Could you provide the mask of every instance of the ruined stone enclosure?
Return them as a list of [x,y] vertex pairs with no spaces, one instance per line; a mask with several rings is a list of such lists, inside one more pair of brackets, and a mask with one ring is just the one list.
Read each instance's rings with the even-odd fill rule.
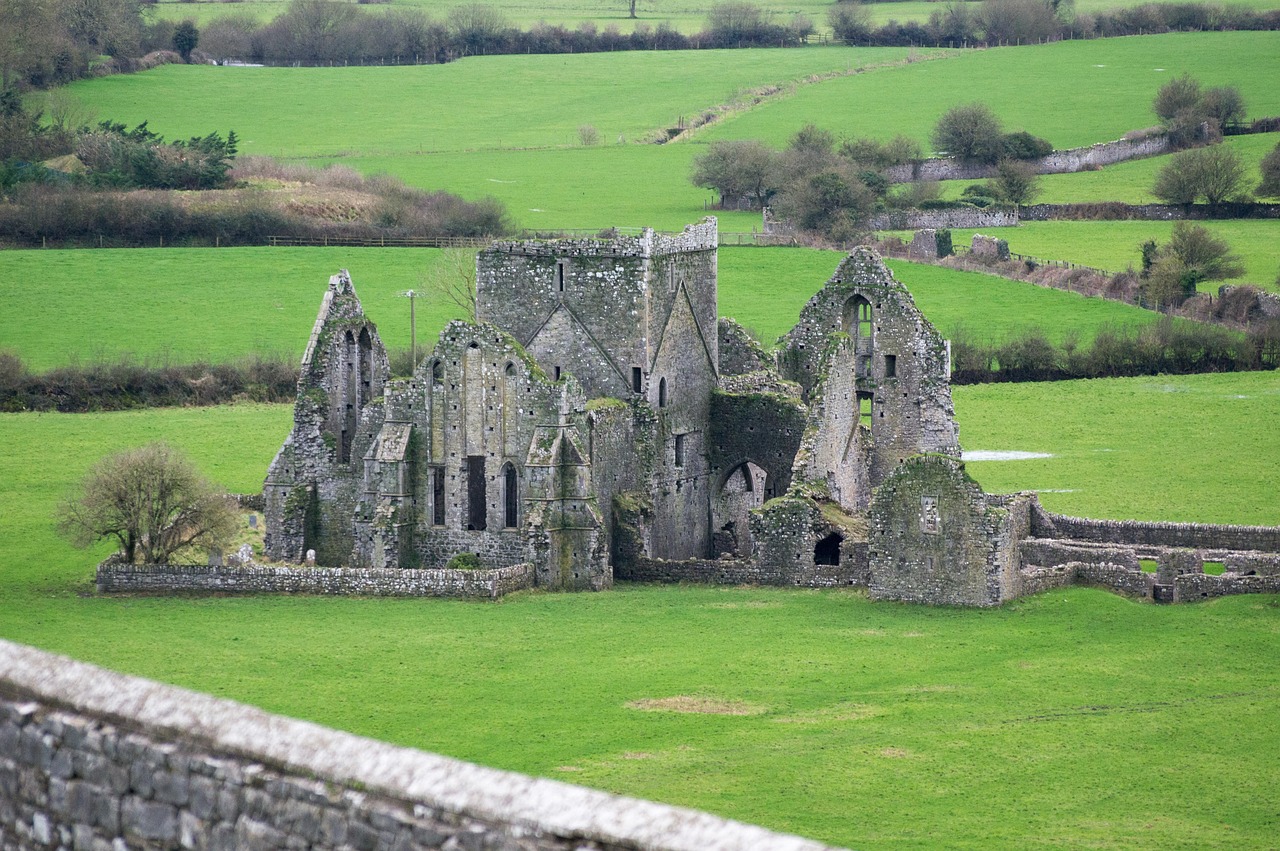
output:
[[[1236,536],[1253,578],[1233,585],[1177,577],[1195,572],[1195,558],[1170,558],[1169,576],[1144,584],[1136,555],[1118,569],[1064,567],[1072,545],[1038,540],[1067,537],[1070,517],[1050,521],[1032,495],[988,496],[964,472],[950,392],[950,347],[872,250],[856,248],[806,304],[795,327],[767,352],[732,320],[717,319],[717,228],[711,218],[673,235],[646,230],[607,238],[497,242],[477,256],[477,322],[450,322],[411,378],[390,380],[385,351],[345,272],[332,277],[303,360],[293,430],[270,467],[264,488],[268,558],[301,564],[313,550],[321,567],[349,570],[333,588],[386,585],[389,570],[414,572],[398,589],[487,587],[489,597],[530,585],[553,590],[603,590],[616,579],[864,587],[877,599],[988,606],[1055,584],[1085,580],[1158,599],[1254,590],[1280,569],[1261,556],[1280,535]],[[459,556],[488,570],[507,571],[486,584],[430,572],[461,566]],[[246,587],[299,587],[297,577],[234,577]],[[107,585],[136,583],[133,576],[108,576]],[[182,571],[184,589],[201,579]]]

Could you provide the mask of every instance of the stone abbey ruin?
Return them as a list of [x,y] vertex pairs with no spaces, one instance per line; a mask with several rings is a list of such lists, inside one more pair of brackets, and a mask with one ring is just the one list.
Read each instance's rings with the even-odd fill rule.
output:
[[[281,563],[312,561],[334,570],[256,567],[216,583],[224,590],[315,590],[329,592],[497,595],[520,587],[602,591],[616,579],[867,588],[873,599],[985,606],[1079,581],[1165,602],[1231,593],[1280,591],[1280,528],[1085,520],[1048,513],[1034,494],[988,495],[965,473],[951,399],[949,346],[871,249],[854,249],[804,307],[797,323],[770,355],[733,321],[717,318],[717,224],[708,218],[678,234],[642,233],[605,238],[495,243],[477,255],[477,322],[452,321],[410,379],[390,379],[387,355],[345,272],[332,277],[302,363],[293,429],[270,468],[264,487],[267,558]],[[117,564],[103,588],[140,589],[139,570]],[[482,570],[445,570],[459,554],[474,554]],[[175,568],[168,587],[194,587],[204,581]],[[1223,564],[1222,575],[1206,575],[1205,560]],[[1141,570],[1141,558],[1159,563],[1155,573]]]

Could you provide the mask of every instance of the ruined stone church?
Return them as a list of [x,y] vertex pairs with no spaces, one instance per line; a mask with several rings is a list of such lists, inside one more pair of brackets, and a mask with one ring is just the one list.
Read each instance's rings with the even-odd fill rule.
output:
[[411,378],[391,379],[385,350],[345,271],[331,279],[304,356],[292,431],[270,467],[264,487],[267,557],[296,564],[314,550],[319,565],[436,570],[467,553],[488,569],[531,564],[531,584],[550,590],[603,590],[618,579],[867,587],[874,598],[990,606],[1031,591],[1076,580],[1079,570],[1027,560],[1038,536],[1052,538],[1054,520],[1031,495],[989,496],[964,472],[950,392],[950,347],[872,250],[856,248],[806,304],[795,326],[769,354],[732,320],[717,319],[717,224],[709,218],[674,235],[652,231],[597,238],[496,242],[477,256],[477,322],[451,321]]

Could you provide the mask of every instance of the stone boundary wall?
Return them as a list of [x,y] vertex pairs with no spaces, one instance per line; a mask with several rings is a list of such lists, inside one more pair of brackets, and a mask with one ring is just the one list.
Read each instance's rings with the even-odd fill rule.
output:
[[1020,224],[1019,210],[1011,208],[989,208],[965,207],[959,208],[932,210],[911,209],[890,211],[872,216],[867,223],[871,230],[913,230],[922,229],[1011,227]]
[[[1172,151],[1172,145],[1163,133],[1133,140],[1123,139],[1070,149],[1054,151],[1042,158],[1029,161],[1038,174],[1072,173],[1134,159],[1159,155]],[[949,157],[927,159],[889,168],[884,173],[889,183],[904,183],[916,180],[934,181],[947,180],[975,180],[993,177],[996,172],[995,166],[969,163]]]
[[396,596],[496,599],[509,593],[533,587],[534,567],[528,563],[490,570],[336,568],[269,566],[131,565],[117,563],[110,559],[97,566],[97,586],[99,593],[164,592],[246,593],[286,593],[332,595]]
[[1049,539],[1028,538],[1019,543],[1019,551],[1021,562],[1024,567],[1053,567],[1070,563],[1107,564],[1116,564],[1135,570],[1140,570],[1140,564],[1137,556],[1132,549],[1103,545],[1091,546]]
[[1260,576],[1280,576],[1280,554],[1238,553],[1232,553],[1225,556],[1222,561],[1225,571],[1234,573],[1243,574],[1253,573]]
[[1053,514],[1036,505],[1032,512],[1031,535],[1036,538],[1069,539],[1073,541],[1106,544],[1280,553],[1280,527],[1201,524],[1188,523],[1100,520]]
[[1152,599],[1156,579],[1154,575],[1122,564],[1070,562],[1050,567],[1030,567],[1020,570],[1021,595],[1026,596],[1078,584],[1100,587],[1130,596]]
[[783,851],[822,851],[828,846],[699,812],[501,771],[373,740],[276,715],[241,704],[126,675],[0,640],[0,849],[52,849],[196,848],[201,849],[466,849],[472,851],[596,851],[614,850],[728,851],[767,848]]
[[667,583],[684,582],[717,585],[746,585],[825,588],[832,587],[866,587],[869,574],[867,544],[846,542],[842,546],[842,565],[808,565],[784,572],[762,566],[754,559],[696,559],[675,561],[640,557],[622,573],[618,573],[615,578],[628,581]]
[[1199,573],[1187,573],[1175,577],[1173,581],[1175,602],[1187,602],[1229,595],[1266,593],[1280,594],[1280,575],[1260,576],[1247,576],[1235,574],[1225,574],[1216,576]]
[[1280,219],[1280,204],[1268,203],[1223,203],[1214,208],[1204,204],[1182,205],[1156,204],[1128,204],[1121,202],[1101,202],[1074,204],[1044,204],[1024,205],[1016,211],[1021,221],[1078,220],[1101,221],[1142,220],[1160,221],[1236,219]]

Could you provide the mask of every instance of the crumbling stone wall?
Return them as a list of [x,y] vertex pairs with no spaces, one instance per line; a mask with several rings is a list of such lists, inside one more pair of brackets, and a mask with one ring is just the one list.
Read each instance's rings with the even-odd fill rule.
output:
[[[797,381],[813,399],[805,443],[796,462],[797,479],[819,482],[833,476],[844,483],[838,498],[847,509],[865,509],[873,489],[904,459],[923,452],[959,456],[958,434],[950,392],[950,346],[916,307],[910,295],[872,250],[860,247],[848,255],[826,285],[803,308],[797,325],[781,341],[780,367],[784,377]],[[853,464],[858,470],[841,470]]]
[[640,558],[628,569],[626,579],[639,582],[671,583],[686,582],[701,584],[828,588],[845,587],[865,587],[867,580],[867,544],[854,541],[842,544],[840,565],[818,565],[811,563],[782,567],[777,561],[765,566],[752,558],[738,559],[724,558],[675,561]]
[[1020,214],[1020,208],[989,208],[961,207],[959,208],[922,210],[916,208],[897,210],[890,210],[875,214],[868,219],[867,227],[872,230],[902,230],[1013,227],[1025,216]]
[[860,518],[848,515],[833,503],[820,503],[815,499],[797,494],[793,489],[792,493],[769,501],[750,516],[750,526],[755,548],[754,560],[761,575],[769,578],[761,583],[819,587],[829,584],[865,586],[867,579],[867,528]]
[[995,606],[1016,595],[1018,568],[1015,547],[1000,545],[1017,537],[1009,531],[1010,509],[990,504],[976,482],[966,475],[962,462],[945,456],[931,455],[907,459],[880,485],[870,509],[870,592],[872,599],[950,605]]
[[718,344],[718,367],[720,377],[738,375],[773,369],[773,359],[760,343],[754,339],[746,329],[733,319],[721,317],[717,322]]
[[970,253],[973,257],[988,261],[1006,261],[1010,259],[1010,253],[1007,240],[974,233],[972,237]]
[[1037,539],[1026,539],[1021,542],[1019,549],[1021,560],[1024,567],[1051,567],[1071,563],[1113,564],[1136,570],[1141,569],[1138,557],[1131,549],[1106,545],[1089,545],[1068,541]]
[[911,242],[908,247],[907,256],[931,260],[949,256],[953,253],[951,235],[948,229],[924,228],[915,232]]
[[269,469],[264,487],[265,545],[269,557],[275,560],[301,562],[307,550],[315,549],[324,564],[344,564],[353,549],[353,531],[349,520],[355,509],[361,460],[381,426],[379,407],[371,404],[382,395],[389,373],[385,350],[373,325],[366,318],[348,273],[344,270],[331,278],[300,368],[293,429]]
[[769,848],[784,851],[824,851],[821,844],[698,812],[500,771],[372,740],[263,712],[256,708],[117,673],[0,640],[0,847],[22,851],[55,848],[350,849],[508,849],[512,851],[618,851]]

